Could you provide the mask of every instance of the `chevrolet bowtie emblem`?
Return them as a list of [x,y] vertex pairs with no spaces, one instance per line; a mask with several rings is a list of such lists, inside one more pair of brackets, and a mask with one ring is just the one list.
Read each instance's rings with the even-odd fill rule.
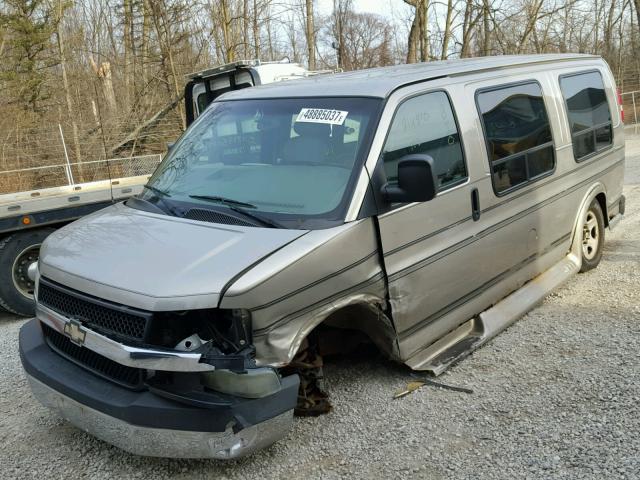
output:
[[64,332],[70,339],[73,343],[79,346],[82,346],[85,340],[86,334],[86,330],[84,330],[79,322],[75,320],[69,320],[64,327]]

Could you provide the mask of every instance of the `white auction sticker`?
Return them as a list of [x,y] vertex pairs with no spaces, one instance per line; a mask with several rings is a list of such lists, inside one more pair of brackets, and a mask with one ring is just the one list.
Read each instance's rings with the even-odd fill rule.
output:
[[339,125],[343,124],[348,114],[348,111],[343,111],[328,109],[306,108],[302,108],[297,117],[296,122],[322,123],[326,124]]

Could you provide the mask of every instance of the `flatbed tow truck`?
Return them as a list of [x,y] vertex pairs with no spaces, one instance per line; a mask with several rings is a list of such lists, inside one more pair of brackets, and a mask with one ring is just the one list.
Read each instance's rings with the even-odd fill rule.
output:
[[[33,315],[33,297],[34,283],[28,276],[27,272],[30,265],[38,260],[40,247],[45,238],[56,229],[86,215],[141,192],[150,175],[161,160],[161,155],[146,155],[148,156],[113,160],[117,161],[120,171],[124,170],[126,176],[84,183],[75,183],[69,174],[74,164],[40,167],[35,170],[50,169],[66,169],[67,184],[53,187],[0,195],[0,306],[11,313],[26,316]],[[0,172],[1,174],[20,176],[34,171],[34,168]],[[107,160],[99,162],[105,164],[111,161]]]
[[[0,307],[12,313],[24,316],[32,316],[34,312],[33,292],[35,283],[28,277],[28,267],[38,260],[40,247],[45,238],[55,230],[79,218],[140,193],[150,176],[161,161],[161,154],[138,157],[94,161],[75,164],[67,162],[59,165],[40,166],[0,172],[6,178],[18,178],[22,175],[36,174],[49,170],[58,170],[60,184],[52,187],[4,194],[0,194]],[[187,78],[184,95],[187,125],[191,124],[206,107],[221,94],[234,90],[328,72],[322,71],[309,71],[298,64],[286,62],[262,62],[258,60],[242,60],[190,74]],[[94,165],[108,172],[117,172],[115,176],[108,174],[106,179],[84,183],[75,183],[73,171]],[[109,168],[112,162],[118,168]]]

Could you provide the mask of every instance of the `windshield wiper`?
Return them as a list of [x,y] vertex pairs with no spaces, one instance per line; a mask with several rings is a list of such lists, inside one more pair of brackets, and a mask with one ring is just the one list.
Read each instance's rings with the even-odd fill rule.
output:
[[271,228],[285,228],[281,224],[272,220],[257,214],[253,212],[248,211],[243,208],[231,205],[227,205],[227,207],[234,211],[244,215],[247,217],[252,219],[262,224]]
[[169,193],[165,192],[162,190],[150,185],[146,184],[142,187],[145,189],[147,189],[153,191],[153,192],[163,196],[164,197],[171,197],[171,195]]
[[285,228],[280,224],[272,220],[252,212],[245,210],[245,208],[257,208],[255,205],[219,196],[199,195],[189,195],[190,198],[215,202],[223,204],[233,211],[239,213],[260,223],[265,226],[273,228]]
[[[166,212],[174,216],[179,216],[175,209],[162,197],[172,197],[169,193],[163,191],[153,186],[148,185],[144,185],[143,188],[152,191],[160,196],[157,197],[161,204],[165,206]],[[138,199],[145,201],[150,204],[153,203],[138,197]],[[157,205],[156,208],[160,208]]]
[[228,198],[220,196],[200,195],[189,195],[190,198],[209,201],[221,203],[229,205],[235,205],[240,207],[251,208],[257,208],[255,205],[248,203]]

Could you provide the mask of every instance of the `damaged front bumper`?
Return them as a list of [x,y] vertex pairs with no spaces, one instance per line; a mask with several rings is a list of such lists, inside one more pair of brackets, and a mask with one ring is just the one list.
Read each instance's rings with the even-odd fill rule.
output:
[[102,378],[53,351],[47,343],[38,320],[34,319],[24,325],[20,332],[20,351],[21,359],[34,395],[41,403],[55,411],[74,425],[105,441],[133,454],[160,457],[229,459],[244,456],[267,446],[284,437],[290,428],[296,403],[299,380],[296,375],[281,378],[280,390],[262,398],[245,398],[221,393],[186,389],[172,390],[159,383],[148,382],[143,389],[132,390]]

